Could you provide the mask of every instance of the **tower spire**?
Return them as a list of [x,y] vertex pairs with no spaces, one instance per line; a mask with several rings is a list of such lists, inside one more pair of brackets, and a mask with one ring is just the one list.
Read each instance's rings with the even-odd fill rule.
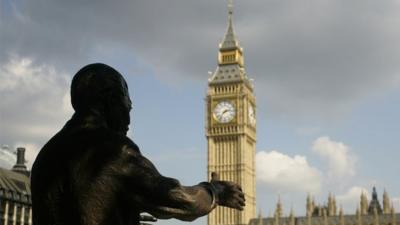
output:
[[219,45],[218,60],[218,67],[216,71],[210,76],[209,82],[214,84],[218,83],[222,83],[245,82],[252,89],[252,83],[251,85],[250,80],[247,76],[244,66],[244,61],[243,50],[238,41],[235,35],[233,27],[233,0],[228,0],[228,24],[226,32],[222,41]]
[[220,49],[223,50],[233,50],[239,48],[240,48],[237,40],[236,39],[233,29],[233,0],[228,0],[228,27],[223,41],[220,46]]

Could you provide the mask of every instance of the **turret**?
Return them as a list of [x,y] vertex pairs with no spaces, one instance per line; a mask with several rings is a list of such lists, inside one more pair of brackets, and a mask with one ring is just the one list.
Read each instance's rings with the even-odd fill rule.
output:
[[312,216],[313,210],[312,200],[311,197],[310,193],[308,193],[306,203],[306,215],[308,216]]
[[375,187],[373,187],[372,198],[369,205],[368,209],[368,213],[370,214],[374,214],[375,213],[374,210],[376,210],[378,214],[382,214],[383,212],[380,204],[378,198],[377,192]]
[[386,190],[384,190],[383,197],[383,213],[386,214],[390,214],[391,209],[390,205],[390,201],[389,196]]
[[337,197],[333,196],[333,210],[334,214],[332,215],[336,215],[337,213],[337,211],[336,198]]
[[336,214],[336,201],[334,196],[330,193],[328,199],[328,216],[335,216]]
[[279,217],[280,219],[283,215],[283,209],[280,196],[279,194],[277,205],[276,203],[275,215]]
[[368,201],[367,197],[364,192],[362,192],[360,198],[360,214],[363,215],[367,215],[368,211]]

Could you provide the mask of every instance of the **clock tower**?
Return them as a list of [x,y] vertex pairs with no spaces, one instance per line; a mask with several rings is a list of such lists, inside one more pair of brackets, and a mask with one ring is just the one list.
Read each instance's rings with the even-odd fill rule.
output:
[[218,206],[208,217],[208,225],[247,225],[250,219],[255,218],[256,214],[255,210],[255,166],[254,159],[255,155],[256,133],[256,105],[252,81],[247,76],[244,65],[243,49],[240,46],[234,34],[232,20],[233,13],[232,4],[230,0],[228,19],[228,27],[224,38],[222,42],[219,46],[218,61],[218,66],[215,72],[212,73],[208,81],[208,88],[206,100],[206,133],[208,148],[208,177],[211,178],[211,173],[216,172],[219,176],[220,180],[232,181],[241,185],[246,199],[246,205],[243,211],[240,211]]

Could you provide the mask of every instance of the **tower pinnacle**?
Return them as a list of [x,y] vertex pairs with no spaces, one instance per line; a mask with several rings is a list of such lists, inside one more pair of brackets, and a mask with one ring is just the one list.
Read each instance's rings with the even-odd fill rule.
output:
[[230,18],[233,13],[233,0],[228,0],[228,11],[230,16]]
[[220,49],[221,51],[228,50],[234,50],[240,48],[237,40],[236,39],[233,29],[233,2],[232,0],[228,0],[228,27],[224,38],[221,44],[220,45]]

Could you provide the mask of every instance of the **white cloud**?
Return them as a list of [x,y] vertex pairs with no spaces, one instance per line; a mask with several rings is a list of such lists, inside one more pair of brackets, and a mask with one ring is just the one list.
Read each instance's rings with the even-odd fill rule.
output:
[[15,56],[11,56],[8,61],[0,65],[0,94],[1,98],[0,111],[0,123],[2,126],[2,131],[0,135],[1,144],[7,144],[11,146],[27,147],[26,157],[29,162],[28,165],[32,165],[37,152],[44,143],[60,129],[72,113],[72,108],[69,104],[69,76],[56,70],[52,66],[44,65],[35,65],[31,59]]
[[350,153],[350,148],[346,145],[344,143],[332,141],[329,137],[320,137],[313,142],[312,150],[320,155],[324,159],[328,161],[328,176],[333,179],[338,178],[350,177],[355,175],[355,165],[356,161],[355,156]]
[[16,161],[16,156],[13,152],[9,147],[10,146],[2,146],[0,149],[0,167],[8,169],[12,168]]
[[354,186],[350,188],[344,194],[338,195],[336,199],[338,204],[343,206],[344,210],[349,213],[355,213],[356,210],[358,206],[359,206],[361,193],[365,193],[367,196],[368,198],[369,194],[369,193],[367,189],[359,186]]
[[262,151],[256,154],[256,162],[257,180],[263,184],[275,189],[288,191],[311,192],[315,193],[320,191],[321,185],[321,174],[317,169],[309,165],[305,156],[295,155],[294,158],[276,151],[266,152]]

